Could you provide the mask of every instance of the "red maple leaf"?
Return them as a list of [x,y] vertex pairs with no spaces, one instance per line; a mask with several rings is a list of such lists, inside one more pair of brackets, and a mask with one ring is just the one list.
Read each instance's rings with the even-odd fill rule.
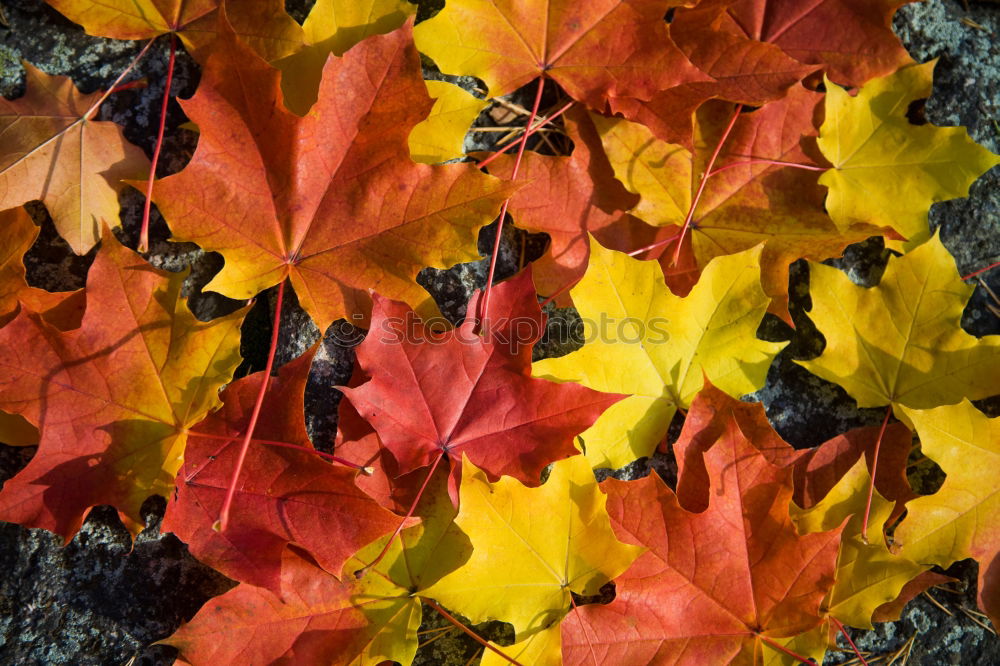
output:
[[[493,478],[508,474],[530,485],[538,485],[541,469],[551,462],[579,453],[573,446],[573,438],[592,424],[603,411],[624,396],[597,392],[577,385],[531,378],[530,347],[542,334],[542,320],[530,274],[527,270],[494,289],[490,320],[484,326],[485,336],[476,335],[471,317],[457,329],[435,334],[404,304],[376,297],[370,334],[356,350],[359,366],[372,379],[358,387],[342,389],[355,408],[376,429],[384,447],[393,453],[400,475],[431,464],[445,455],[457,463],[452,470],[460,470],[462,453]],[[474,301],[468,311],[476,312]]]
[[839,530],[799,536],[789,516],[788,508],[792,493],[791,472],[770,464],[733,423],[705,456],[714,489],[706,511],[692,514],[681,507],[676,496],[655,474],[633,482],[610,480],[601,485],[608,491],[607,507],[618,539],[648,548],[616,582],[616,598],[610,605],[584,605],[563,621],[563,651],[565,663],[584,664],[637,663],[711,664],[752,663],[765,644],[809,630],[821,623],[820,604],[833,582],[840,537]]
[[[169,502],[162,530],[176,533],[187,544],[195,557],[233,579],[279,591],[281,554],[290,543],[308,552],[321,567],[338,577],[345,561],[361,547],[395,528],[401,519],[381,507],[354,484],[356,470],[324,461],[311,447],[304,425],[304,391],[313,354],[309,352],[283,367],[277,378],[272,379],[248,452],[231,511],[231,521],[224,532],[214,528],[229,485],[242,438],[258,394],[263,372],[233,382],[222,394],[224,407],[196,426],[187,449],[185,465],[178,476],[176,496]],[[302,448],[289,448],[282,443]]]

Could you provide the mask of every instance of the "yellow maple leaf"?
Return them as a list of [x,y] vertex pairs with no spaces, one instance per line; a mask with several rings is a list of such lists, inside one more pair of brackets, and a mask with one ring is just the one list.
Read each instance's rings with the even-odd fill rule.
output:
[[60,234],[77,254],[87,253],[100,238],[102,221],[117,227],[119,218],[118,194],[124,187],[122,179],[146,176],[149,162],[139,148],[125,140],[120,128],[112,122],[91,120],[101,92],[81,95],[68,77],[50,76],[25,63],[27,93],[17,100],[0,100],[0,209],[7,209],[38,198],[44,203]]
[[935,60],[927,63],[903,68],[891,75],[870,81],[854,96],[827,80],[826,113],[818,144],[824,155],[835,166],[821,176],[819,183],[829,188],[826,206],[835,223],[842,229],[859,222],[892,227],[915,245],[930,236],[926,215],[933,202],[967,196],[969,186],[983,173],[1000,162],[1000,158],[971,140],[965,128],[910,124],[906,115],[913,100],[930,97]]
[[412,159],[417,162],[429,164],[438,164],[452,159],[464,157],[464,139],[472,123],[489,102],[477,98],[460,87],[447,82],[427,80],[425,84],[431,97],[435,99],[434,106],[426,119],[414,126],[409,136],[409,147]]
[[571,604],[571,591],[581,595],[596,595],[602,586],[623,572],[644,549],[621,543],[614,535],[606,509],[606,497],[600,490],[587,461],[579,455],[554,463],[547,482],[536,488],[528,488],[509,476],[491,484],[482,471],[463,458],[459,514],[454,521],[472,541],[473,550],[469,561],[425,590],[425,594],[466,616],[475,624],[492,618],[512,623],[518,638],[551,624],[554,616],[565,612]]
[[804,511],[792,503],[790,513],[800,533],[822,532],[837,528],[850,516],[848,523],[844,529],[837,562],[836,581],[824,604],[828,613],[842,622],[854,627],[872,629],[872,614],[880,605],[896,599],[905,584],[930,567],[890,553],[881,532],[895,505],[876,492],[873,495],[866,542],[861,535],[862,522],[871,478],[863,455],[819,503]]
[[895,533],[896,542],[907,557],[923,563],[947,566],[959,559],[973,557],[980,561],[979,586],[980,604],[996,624],[1000,619],[1000,581],[997,574],[998,552],[1000,548],[1000,488],[997,483],[997,471],[1000,467],[1000,417],[989,419],[966,399],[958,404],[927,410],[905,409],[906,415],[913,421],[920,439],[922,452],[937,463],[947,475],[943,485],[936,493],[914,499],[907,504],[908,514]]
[[[529,633],[527,637],[510,646],[496,646],[505,655],[521,664],[536,666],[561,666],[563,662],[562,657],[561,630],[558,617],[551,625]],[[479,666],[507,666],[510,661],[490,650],[485,650]]]
[[282,72],[282,92],[285,105],[291,111],[299,115],[305,115],[316,100],[324,65],[331,54],[340,57],[352,47],[368,36],[388,33],[400,27],[415,11],[415,5],[403,0],[317,0],[302,26],[305,44],[299,51],[274,63]]
[[844,388],[863,408],[890,405],[923,409],[956,402],[962,398],[979,399],[996,394],[1000,388],[1000,336],[994,335],[978,339],[964,332],[960,326],[961,314],[974,288],[963,282],[950,255],[937,236],[902,257],[891,258],[879,285],[872,288],[858,287],[841,270],[820,264],[810,264],[810,281],[813,307],[809,315],[826,339],[825,351],[815,360],[796,361],[813,373]]
[[[46,2],[72,21],[82,25],[88,35],[125,40],[151,39],[161,35],[174,33],[193,57],[201,61],[208,45],[215,39],[221,0],[46,0]],[[242,0],[238,3],[230,1],[226,7],[227,18],[240,38],[263,58],[270,61],[284,57],[302,48],[304,30],[287,14],[282,0]]]
[[543,360],[533,365],[533,375],[551,380],[576,382],[600,391],[630,395],[611,407],[582,435],[588,461],[595,467],[620,467],[651,452],[664,435],[677,408],[688,407],[707,376],[716,387],[737,397],[762,387],[768,367],[783,344],[756,340],[755,333],[769,302],[760,285],[760,246],[732,255],[712,259],[688,297],[678,298],[666,288],[660,266],[654,261],[641,261],[603,247],[591,238],[591,259],[586,275],[570,292],[585,323],[585,346],[564,357]]

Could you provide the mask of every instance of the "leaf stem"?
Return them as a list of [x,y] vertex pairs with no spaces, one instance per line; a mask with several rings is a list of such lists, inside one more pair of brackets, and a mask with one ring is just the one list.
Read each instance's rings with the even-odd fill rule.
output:
[[[480,327],[487,317],[492,285],[502,237],[503,226],[510,200],[510,196],[502,203],[489,268],[478,318]],[[545,77],[539,77],[539,82],[533,106],[525,127],[531,128],[538,111],[544,88]],[[530,135],[526,130],[520,140],[517,153],[510,180],[516,180],[527,141]]]
[[681,238],[682,234],[679,233],[665,239],[653,243],[633,251],[627,253],[628,256],[634,257],[647,251],[665,245],[667,245],[677,239]]
[[455,618],[432,599],[425,597],[420,597],[421,600],[440,614],[447,620],[472,638],[481,645],[497,654],[511,664],[518,666],[523,666],[515,659],[507,655],[498,648],[491,644]]
[[868,544],[867,532],[875,485],[875,480],[881,443],[884,437],[887,427],[889,419],[892,413],[892,404],[887,407],[886,413],[876,440],[872,458],[872,462],[870,478],[870,482],[862,525],[861,534],[862,541],[866,544]]
[[739,116],[743,106],[742,104],[737,104],[729,123],[719,139],[702,176],[697,190],[680,231],[679,238],[672,262],[676,266],[679,262],[684,237],[691,224],[697,206],[703,193],[715,163]]
[[158,133],[151,161],[149,180],[148,180],[138,247],[138,252],[143,253],[148,251],[148,235],[153,189],[156,176],[157,167],[162,147],[171,88],[175,68],[176,54],[176,33],[171,33],[168,67],[164,92],[159,121]]
[[442,450],[432,465],[423,483],[406,514],[402,519],[380,552],[372,562],[357,570],[353,573],[356,579],[362,578],[370,569],[378,564],[386,555],[392,543],[398,536],[404,527],[407,521],[414,513],[417,505],[426,489],[438,466],[446,455],[446,451]]
[[966,275],[962,276],[961,280],[967,280],[977,276],[999,266],[1000,266],[1000,260],[985,267],[972,272]]
[[[525,130],[527,138],[534,134],[534,133],[560,116],[568,110],[575,104],[575,100],[571,100],[552,114],[544,118],[539,119],[537,123],[532,126],[529,121],[529,127]],[[483,168],[503,154],[511,148],[518,145],[518,141],[512,141],[498,149],[496,153],[475,164],[479,168]]]
[[830,614],[830,619],[833,621],[848,643],[863,666],[868,666],[868,663],[862,655],[858,648],[841,622]]
[[[256,438],[252,438],[254,442],[271,446],[292,449],[314,454],[341,465],[355,469],[367,475],[371,475],[373,472],[372,468],[357,464],[332,454],[326,453],[310,447],[280,441]],[[239,436],[229,436],[198,432],[189,430],[187,434],[191,436],[217,440],[224,440],[228,442],[236,441]]]
[[798,654],[784,646],[761,634],[756,634],[759,639],[770,647],[808,666],[816,666],[816,662],[810,658],[804,657]]
[[751,159],[746,161],[731,163],[720,167],[710,172],[708,176],[712,176],[735,167],[752,165],[757,164],[764,164],[794,168],[812,171],[828,171],[829,167],[823,167],[779,160],[763,159]]
[[219,532],[224,532],[228,524],[229,514],[239,478],[260,412],[268,386],[276,352],[279,337],[281,316],[284,295],[285,281],[284,278],[278,286],[270,347],[265,369],[260,388],[241,446],[217,524]]

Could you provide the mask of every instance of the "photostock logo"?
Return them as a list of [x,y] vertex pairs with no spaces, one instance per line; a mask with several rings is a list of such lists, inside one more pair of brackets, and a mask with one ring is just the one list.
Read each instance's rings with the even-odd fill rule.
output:
[[[668,318],[656,317],[646,320],[635,317],[615,318],[604,313],[596,320],[585,318],[570,320],[562,318],[549,320],[548,325],[543,327],[538,320],[532,317],[489,319],[483,323],[481,334],[476,334],[469,325],[453,328],[447,320],[441,317],[423,320],[415,313],[409,312],[403,317],[388,317],[381,319],[368,335],[377,335],[380,344],[446,344],[453,340],[463,344],[476,344],[484,342],[507,348],[513,355],[525,345],[532,345],[544,337],[546,342],[558,345],[580,345],[596,343],[650,346],[664,344],[669,341]],[[332,332],[335,342],[345,346],[355,346],[366,336],[363,331],[344,322]]]

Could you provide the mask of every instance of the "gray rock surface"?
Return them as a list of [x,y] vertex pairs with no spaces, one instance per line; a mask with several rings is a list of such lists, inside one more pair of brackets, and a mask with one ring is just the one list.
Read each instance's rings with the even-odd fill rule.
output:
[[[95,508],[78,536],[65,548],[49,533],[0,523],[0,664],[170,664],[175,654],[169,647],[151,645],[192,615],[204,600],[227,589],[232,583],[194,561],[175,537],[158,533],[163,500],[148,501],[147,527],[133,543],[111,509]],[[996,152],[1000,147],[1000,5],[972,0],[967,13],[959,0],[929,0],[904,7],[896,16],[895,29],[918,61],[939,56],[933,96],[926,105],[926,117],[935,124],[968,126],[973,137]],[[798,263],[793,270],[792,310],[797,329],[769,319],[760,335],[792,341],[772,367],[766,387],[757,394],[779,432],[798,447],[814,445],[853,426],[879,424],[883,410],[859,410],[842,390],[807,373],[792,360],[815,357],[824,343],[808,320],[808,268]],[[88,37],[40,0],[2,1],[11,28],[0,30],[0,92],[15,96],[23,86],[18,62],[24,58],[51,73],[69,74],[84,92],[110,84],[142,45]],[[874,632],[853,632],[859,646],[875,655],[892,654],[916,634],[908,664],[1000,663],[1000,642],[960,612],[959,605],[974,608],[975,565],[965,561],[950,570],[966,586],[960,595],[934,594],[953,613],[950,617],[921,597],[908,606],[901,621],[882,625]],[[1000,259],[1000,171],[997,167],[974,185],[971,198],[936,204],[930,215],[964,274]],[[352,348],[363,334],[345,322],[335,322],[323,336],[307,390],[307,424],[316,445],[328,449],[335,434],[337,395],[333,387],[347,382],[353,367]],[[100,116],[122,124],[128,138],[150,152],[165,76],[167,42],[160,39],[132,76],[147,76],[148,87],[113,94]],[[221,258],[190,245],[167,243],[168,230],[155,215],[150,262],[163,269],[192,271],[185,288],[197,316],[208,319],[244,305],[200,290],[221,265]],[[53,231],[43,208],[32,211],[44,234],[28,256],[30,280],[41,287],[65,289],[81,287],[92,256],[74,258]],[[448,319],[461,320],[471,292],[485,283],[485,259],[443,271],[427,269],[419,277]],[[273,315],[274,292],[259,295],[245,326],[241,375],[263,368]],[[316,342],[321,336],[290,295],[283,311],[278,361],[287,362]],[[506,278],[545,249],[543,240],[508,225],[504,229],[498,275]],[[178,127],[185,120],[177,102],[171,102],[161,176],[178,171],[190,158],[197,136]],[[875,284],[889,255],[877,241],[853,246],[837,264],[861,284]],[[574,310],[549,307],[549,332],[535,351],[536,357],[563,355],[579,344],[571,334],[579,321]],[[469,641],[451,632],[421,651],[418,664],[464,664],[476,651]],[[988,296],[980,286],[966,311],[963,326],[977,335],[1000,332],[1000,320],[987,310]],[[635,479],[653,468],[669,480],[677,469],[668,451],[603,474]],[[135,247],[142,196],[130,190],[122,195],[124,225],[119,238]],[[0,480],[7,479],[27,463],[34,449],[0,446]],[[173,91],[185,97],[195,91],[198,67],[182,53]],[[481,233],[479,252],[487,258],[496,232],[493,224]],[[495,134],[470,134],[469,147],[486,150]],[[288,8],[301,20],[312,0],[292,0]],[[422,630],[440,626],[440,617],[428,611]],[[984,278],[1000,294],[1000,268]],[[421,19],[432,11],[439,1],[421,2]],[[530,103],[531,91],[513,94],[513,102]],[[505,626],[483,628],[501,640]],[[851,656],[831,654],[827,663],[843,663]],[[468,78],[457,82],[471,90],[477,82]],[[680,419],[671,427],[671,438],[679,433]],[[984,31],[959,21],[969,17]]]

